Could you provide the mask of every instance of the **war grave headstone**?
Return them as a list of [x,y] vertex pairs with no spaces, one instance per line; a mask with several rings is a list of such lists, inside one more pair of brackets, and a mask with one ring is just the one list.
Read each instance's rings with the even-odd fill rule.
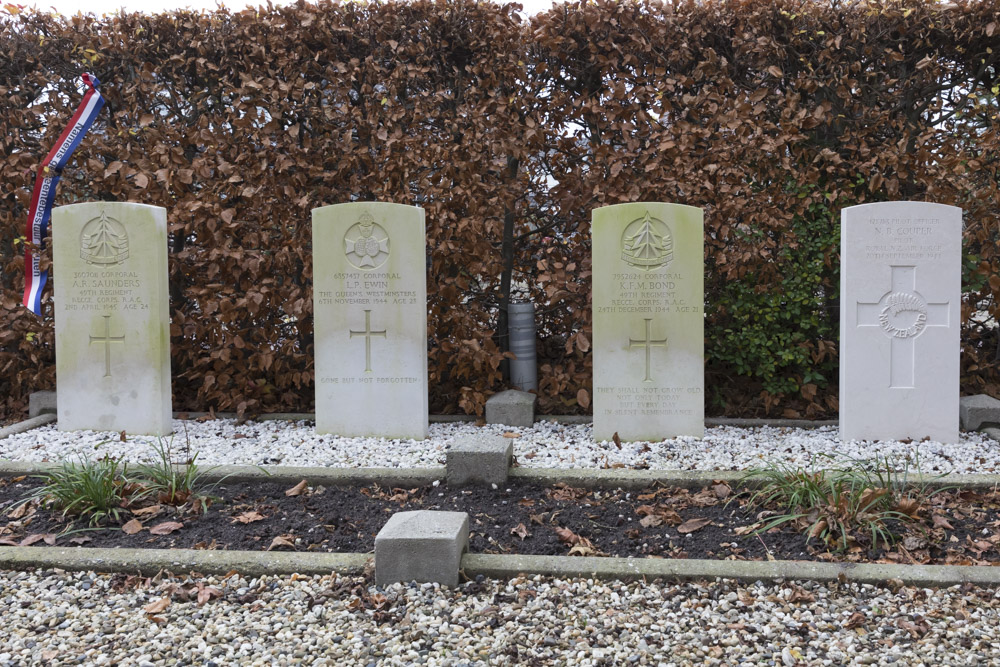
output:
[[668,203],[630,203],[599,208],[593,211],[593,383],[594,439],[610,440],[616,431],[622,440],[656,440],[678,436],[702,437],[704,430],[703,212],[700,208]]
[[841,235],[840,432],[841,440],[930,439],[941,442],[959,441],[959,391],[962,211],[958,207],[922,202],[883,202],[850,207],[842,210]]
[[424,210],[417,207],[387,203],[347,203],[313,209],[313,248],[316,404],[316,432],[323,434],[421,439],[428,437],[426,266]]
[[166,209],[132,202],[90,202],[54,208],[52,215],[57,388],[58,392],[57,421],[59,430],[81,430],[124,431],[131,434],[168,435],[172,428]]

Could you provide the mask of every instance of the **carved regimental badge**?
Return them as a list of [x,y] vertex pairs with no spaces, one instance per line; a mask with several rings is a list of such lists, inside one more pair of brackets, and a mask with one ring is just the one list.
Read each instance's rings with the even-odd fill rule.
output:
[[673,240],[668,227],[663,221],[651,217],[647,210],[644,217],[634,220],[626,226],[622,236],[622,260],[634,267],[648,271],[656,270],[667,266],[673,257]]
[[384,264],[389,255],[389,241],[388,234],[382,226],[376,223],[370,214],[364,212],[358,222],[351,226],[345,234],[345,253],[348,260],[355,268],[365,270],[377,269]]
[[107,212],[102,210],[101,215],[89,221],[85,224],[81,233],[81,246],[80,257],[89,263],[105,266],[111,266],[122,263],[129,255],[129,244],[127,231],[120,221],[107,215]]

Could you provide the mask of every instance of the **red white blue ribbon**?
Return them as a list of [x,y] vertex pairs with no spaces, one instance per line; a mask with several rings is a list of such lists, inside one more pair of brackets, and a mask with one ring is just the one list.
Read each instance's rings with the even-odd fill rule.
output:
[[99,80],[88,72],[81,75],[87,89],[84,97],[69,123],[39,168],[33,191],[26,228],[26,237],[29,242],[25,250],[25,288],[23,304],[36,315],[41,315],[41,295],[47,280],[47,273],[40,270],[40,251],[43,249],[56,189],[62,170],[90,128],[94,120],[104,104],[104,100],[98,91]]

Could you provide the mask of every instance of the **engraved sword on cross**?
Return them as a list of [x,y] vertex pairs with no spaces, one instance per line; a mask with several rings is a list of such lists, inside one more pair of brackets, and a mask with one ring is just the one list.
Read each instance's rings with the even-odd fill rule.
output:
[[949,327],[949,302],[928,303],[916,288],[916,266],[891,266],[891,282],[889,291],[885,292],[877,302],[857,302],[857,327],[879,327],[890,340],[890,355],[889,388],[913,388],[915,384],[915,339],[928,327]]

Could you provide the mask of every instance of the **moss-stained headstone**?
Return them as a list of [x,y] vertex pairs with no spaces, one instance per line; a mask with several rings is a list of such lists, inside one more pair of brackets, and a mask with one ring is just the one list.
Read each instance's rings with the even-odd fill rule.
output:
[[313,259],[316,401],[316,432],[353,436],[426,439],[428,426],[426,264],[424,210],[417,207],[387,203],[348,203],[313,209]]
[[702,437],[704,429],[703,292],[703,210],[685,205],[662,203],[633,203],[605,207],[593,210],[593,341],[594,371],[593,400],[595,440],[610,440],[616,431],[622,440],[654,440],[683,435]]
[[842,210],[841,235],[841,315],[839,423],[841,440],[930,439],[941,442],[959,442],[959,394],[960,354],[962,209],[953,206],[921,202],[881,202],[850,207]]
[[171,433],[171,393],[166,210],[160,207],[133,203],[93,202],[57,207],[52,213],[58,426],[62,430],[90,429],[154,435]]

